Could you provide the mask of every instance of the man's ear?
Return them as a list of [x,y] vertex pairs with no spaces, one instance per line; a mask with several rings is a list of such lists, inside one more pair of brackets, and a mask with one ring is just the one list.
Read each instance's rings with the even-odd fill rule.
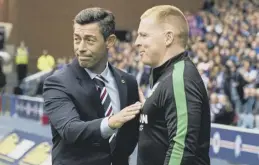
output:
[[169,30],[167,32],[166,30],[165,37],[165,42],[166,46],[168,46],[172,44],[174,40],[174,35],[173,31]]
[[117,37],[113,34],[109,36],[106,40],[106,45],[108,46],[106,46],[108,49],[114,46],[117,39]]

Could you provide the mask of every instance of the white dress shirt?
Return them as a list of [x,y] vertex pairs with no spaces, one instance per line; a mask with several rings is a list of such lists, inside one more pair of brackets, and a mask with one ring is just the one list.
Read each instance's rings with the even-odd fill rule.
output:
[[[120,102],[119,93],[118,89],[117,84],[114,77],[109,68],[107,62],[107,64],[104,70],[100,75],[104,77],[107,81],[108,82],[104,82],[108,93],[111,99],[111,102],[114,114],[119,112],[120,110]],[[117,132],[116,128],[115,130],[111,129],[108,125],[108,117],[106,117],[102,120],[101,125],[101,134],[104,139],[106,139],[110,137],[112,135]],[[86,71],[89,75],[91,79],[93,79],[98,75],[95,73],[86,68],[85,69]]]

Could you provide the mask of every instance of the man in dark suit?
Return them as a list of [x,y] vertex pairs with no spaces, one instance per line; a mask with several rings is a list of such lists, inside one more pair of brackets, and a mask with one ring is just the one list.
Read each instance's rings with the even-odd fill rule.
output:
[[115,24],[113,14],[105,9],[97,8],[89,8],[81,11],[75,18],[74,23],[74,50],[76,57],[71,64],[69,64],[46,79],[44,85],[44,103],[45,113],[49,116],[53,138],[53,146],[52,155],[53,165],[111,165],[128,165],[128,159],[136,145],[138,137],[138,116],[141,106],[139,102],[137,82],[132,76],[117,69],[110,65],[107,61],[108,49],[114,45],[116,38],[114,34]]

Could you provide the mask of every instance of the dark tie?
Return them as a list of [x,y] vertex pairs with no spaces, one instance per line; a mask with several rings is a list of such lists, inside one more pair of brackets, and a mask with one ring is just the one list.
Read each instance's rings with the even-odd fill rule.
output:
[[95,82],[97,86],[97,89],[100,93],[100,97],[102,105],[103,105],[105,114],[104,115],[105,117],[109,117],[109,116],[113,115],[113,110],[111,102],[111,99],[109,95],[105,86],[105,82],[104,84],[105,79],[104,78],[100,76],[96,76],[94,79]]
[[[100,98],[105,111],[105,117],[107,117],[113,115],[113,113],[114,113],[112,108],[111,99],[109,95],[105,86],[104,80],[105,82],[106,80],[101,76],[99,75],[95,77],[94,80],[97,86],[97,89],[100,93]],[[110,148],[111,146],[111,151],[113,151],[115,147],[115,137],[114,139],[115,134],[114,134],[109,138]]]

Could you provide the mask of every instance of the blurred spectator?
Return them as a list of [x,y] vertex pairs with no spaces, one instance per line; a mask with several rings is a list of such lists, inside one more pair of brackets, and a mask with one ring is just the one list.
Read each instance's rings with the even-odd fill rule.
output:
[[35,91],[35,96],[41,96],[43,93],[43,87],[45,79],[50,76],[56,71],[59,69],[61,69],[60,66],[58,66],[53,69],[53,70],[41,77],[40,77],[36,92]]
[[200,74],[206,88],[208,88],[209,80],[209,78],[207,76],[205,72],[206,71],[203,67],[205,66],[201,64],[201,63],[199,64],[198,64],[197,68]]
[[0,49],[0,57],[2,60],[2,65],[5,64],[9,63],[11,60],[12,59],[10,54],[8,52],[4,51],[1,51]]
[[255,103],[253,109],[253,113],[255,116],[255,126],[258,130],[259,128],[259,88],[256,89],[255,98]]
[[5,39],[6,41],[5,36],[5,27],[0,26],[0,51],[4,50],[5,46]]
[[16,65],[16,69],[18,84],[18,86],[27,75],[28,69],[29,53],[24,41],[21,41],[20,44],[21,45],[17,48],[16,53],[15,61]]
[[212,93],[210,98],[211,104],[211,118],[213,122],[220,124],[226,124],[228,125],[233,124],[235,115],[235,113],[230,103],[225,95],[217,95],[216,93]]
[[203,10],[211,10],[213,8],[214,4],[214,0],[205,0],[204,4],[203,5]]
[[253,112],[255,115],[259,115],[259,88],[256,89],[255,98],[255,103],[253,108]]
[[18,95],[23,95],[24,94],[22,90],[19,86],[15,86],[13,89],[13,94]]
[[254,128],[255,117],[254,116],[252,113],[247,113],[247,112],[243,114],[240,114],[239,124],[237,125],[240,127],[246,128],[250,128],[250,129]]
[[6,79],[5,75],[2,71],[2,66],[3,60],[0,56],[0,93],[1,93],[3,89],[6,84]]
[[211,117],[211,121],[214,122],[215,122],[215,117],[220,111],[220,107],[221,109],[219,102],[218,103],[218,98],[216,93],[212,93],[210,96],[210,103]]
[[[66,63],[67,65],[67,58],[65,57],[61,57],[56,60],[57,62],[56,67],[59,69],[63,68],[65,65]],[[56,69],[55,67],[54,71]]]
[[47,50],[45,49],[44,49],[42,54],[38,59],[37,63],[37,67],[39,71],[52,71],[50,70],[54,69],[55,65],[55,60],[53,56],[49,54]]
[[140,86],[144,86],[145,89],[149,83],[149,78],[150,70],[146,67],[144,66],[142,62],[139,62],[138,65],[137,69],[137,73],[136,77],[137,81]]

